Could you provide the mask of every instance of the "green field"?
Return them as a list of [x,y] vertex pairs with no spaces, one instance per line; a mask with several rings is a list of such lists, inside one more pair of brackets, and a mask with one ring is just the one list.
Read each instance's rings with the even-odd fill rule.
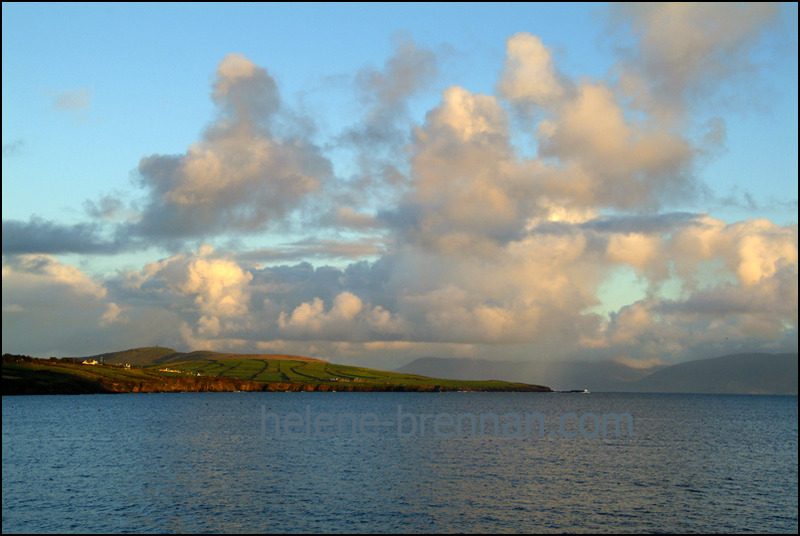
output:
[[319,361],[310,362],[304,361],[257,359],[241,359],[228,358],[222,359],[203,360],[147,365],[144,370],[167,368],[192,375],[211,376],[258,382],[289,382],[293,383],[375,387],[380,386],[428,386],[486,388],[499,388],[525,385],[499,381],[469,381],[449,380],[335,364]]

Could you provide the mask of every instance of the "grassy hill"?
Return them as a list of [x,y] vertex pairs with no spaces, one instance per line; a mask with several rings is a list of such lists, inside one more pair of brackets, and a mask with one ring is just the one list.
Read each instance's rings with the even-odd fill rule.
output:
[[168,359],[171,355],[178,354],[174,349],[163,347],[145,347],[122,351],[106,353],[79,359],[95,360],[99,362],[110,364],[126,364],[137,365],[158,362]]
[[107,364],[126,364],[142,366],[157,363],[172,363],[188,361],[228,359],[236,358],[277,360],[290,359],[297,361],[322,361],[318,359],[308,357],[277,354],[245,354],[224,353],[209,351],[195,351],[186,353],[178,352],[170,348],[158,347],[145,347],[100,354],[79,359],[95,360]]
[[[458,381],[334,364],[321,360],[299,356],[273,355],[241,355],[210,352],[196,352],[181,354],[164,349],[154,352],[149,349],[135,349],[89,357],[85,360],[104,358],[105,365],[84,365],[81,359],[70,358],[45,360],[22,356],[3,355],[3,394],[54,394],[132,392],[208,391],[450,391],[462,390],[483,391],[551,391],[548,387],[513,382],[491,381]],[[156,360],[130,367],[108,362],[112,360],[144,360],[147,355]],[[173,361],[177,354],[184,360]]]

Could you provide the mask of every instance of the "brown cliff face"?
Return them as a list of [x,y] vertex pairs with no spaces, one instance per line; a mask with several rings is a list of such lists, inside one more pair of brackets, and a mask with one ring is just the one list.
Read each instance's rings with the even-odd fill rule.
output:
[[346,392],[416,392],[471,391],[536,391],[549,389],[535,388],[538,386],[523,386],[504,388],[457,387],[433,385],[361,385],[353,384],[347,385],[324,383],[258,382],[235,380],[224,378],[208,378],[178,377],[143,383],[121,382],[100,382],[101,392],[116,393],[186,392],[211,392],[256,391],[281,392],[287,391]]
[[257,382],[209,377],[170,377],[138,382],[130,381],[111,381],[103,379],[97,381],[56,378],[41,378],[34,382],[19,378],[7,376],[3,378],[3,395],[44,394],[141,393],[182,392],[283,391],[354,392],[422,392],[463,391],[550,391],[536,386],[517,386],[501,388],[489,387],[458,387],[434,385],[346,385],[326,383]]

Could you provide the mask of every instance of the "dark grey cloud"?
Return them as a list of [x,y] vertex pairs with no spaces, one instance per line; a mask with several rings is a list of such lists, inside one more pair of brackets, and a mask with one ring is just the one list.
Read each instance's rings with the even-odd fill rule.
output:
[[126,207],[120,196],[111,195],[107,195],[96,201],[87,200],[84,204],[85,211],[93,220],[108,221],[120,220],[130,215],[130,209]]
[[61,92],[50,91],[53,101],[53,109],[60,111],[76,111],[86,109],[90,106],[92,96],[90,91],[84,88],[80,88],[76,90],[68,90]]
[[24,142],[21,138],[8,143],[2,145],[2,157],[8,157],[20,154],[24,146]]
[[438,71],[436,54],[431,50],[419,48],[413,40],[407,40],[397,45],[394,55],[387,60],[382,71],[367,69],[362,70],[359,74],[358,79],[359,84],[367,95],[374,95],[381,103],[390,104],[401,102],[412,94],[430,84],[436,76]]
[[275,266],[258,270],[252,270],[253,280],[251,284],[257,297],[256,301],[268,297],[271,302],[279,305],[281,311],[290,311],[305,302],[310,302],[318,297],[327,303],[346,288],[342,279],[343,273],[341,269],[329,266],[315,267],[306,261],[293,265],[285,265]]
[[632,233],[657,234],[666,234],[697,221],[703,215],[687,212],[674,212],[670,213],[637,215],[626,214],[596,218],[580,224],[580,228],[606,233]]
[[380,199],[391,203],[408,180],[407,161],[401,148],[409,142],[411,127],[408,105],[410,99],[430,87],[438,75],[441,54],[419,46],[411,39],[397,43],[393,54],[380,69],[370,67],[362,69],[355,78],[363,113],[352,126],[346,129],[337,137],[336,145],[352,152],[358,170],[350,177],[333,193],[343,206],[358,208],[367,200]]
[[95,223],[62,224],[36,217],[32,217],[29,221],[2,220],[2,254],[48,253],[47,254],[71,253],[90,254],[111,254],[141,247],[141,243],[127,238],[123,235],[108,237],[102,225]]
[[238,261],[249,264],[254,263],[263,263],[286,262],[295,260],[316,259],[328,261],[345,259],[351,260],[380,255],[386,251],[386,244],[381,238],[368,237],[361,240],[341,240],[310,238],[283,244],[279,248],[251,249],[235,255]]

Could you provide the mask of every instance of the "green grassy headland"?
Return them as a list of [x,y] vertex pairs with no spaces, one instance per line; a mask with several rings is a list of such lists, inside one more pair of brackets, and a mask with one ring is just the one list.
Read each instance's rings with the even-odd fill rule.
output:
[[[180,353],[167,348],[154,347],[129,350],[85,358],[39,359],[26,356],[3,355],[2,394],[66,394],[134,392],[227,391],[549,391],[549,387],[500,381],[463,381],[442,379],[335,364],[307,357],[279,355],[244,355],[203,352]],[[103,361],[97,365],[83,364],[84,360]]]

